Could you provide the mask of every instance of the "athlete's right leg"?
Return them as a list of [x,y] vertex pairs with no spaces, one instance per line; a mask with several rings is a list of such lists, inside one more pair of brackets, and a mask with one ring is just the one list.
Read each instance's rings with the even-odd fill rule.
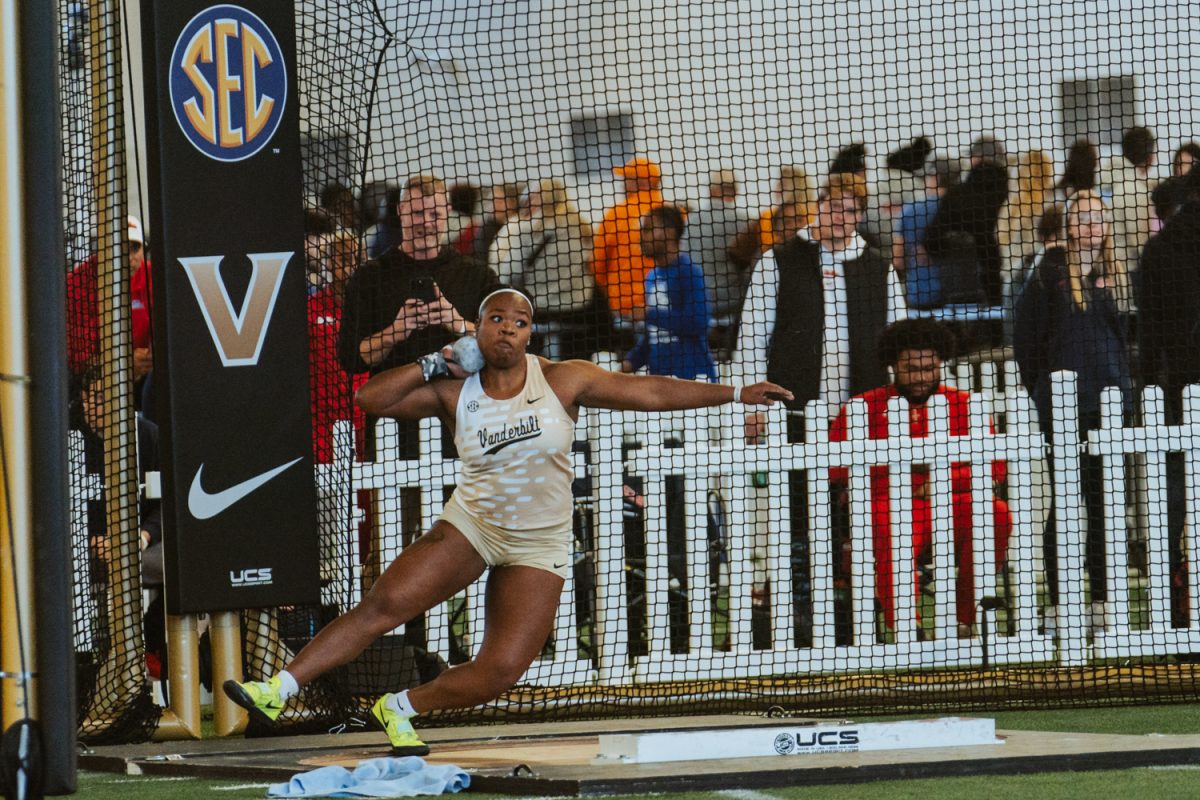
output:
[[[285,670],[299,688],[326,672],[352,660],[380,636],[460,592],[476,580],[486,568],[484,560],[462,534],[450,524],[440,521],[405,550],[384,572],[361,603],[323,628],[297,655]],[[241,684],[228,680],[223,688],[228,696],[255,716],[271,722],[278,716],[289,693],[281,694],[281,675],[265,683],[253,682]]]
[[405,550],[384,572],[361,603],[322,629],[315,638],[300,651],[287,669],[301,687],[329,670],[349,662],[379,637],[460,592],[480,577],[486,567],[484,560],[462,534],[450,524],[440,521]]

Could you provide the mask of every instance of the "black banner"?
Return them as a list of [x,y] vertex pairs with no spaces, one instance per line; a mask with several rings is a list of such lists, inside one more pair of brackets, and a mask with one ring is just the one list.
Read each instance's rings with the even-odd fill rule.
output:
[[162,435],[167,608],[174,614],[318,602],[319,595],[318,541],[308,381],[298,102],[295,80],[294,16],[292,0],[250,0],[236,5],[192,0],[142,0],[152,238],[155,369],[152,377]]

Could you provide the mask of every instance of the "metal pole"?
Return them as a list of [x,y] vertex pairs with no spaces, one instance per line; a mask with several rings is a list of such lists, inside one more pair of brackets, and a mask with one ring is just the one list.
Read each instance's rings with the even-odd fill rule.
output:
[[210,634],[212,646],[212,668],[214,692],[213,709],[215,733],[219,736],[229,736],[244,733],[248,719],[245,711],[228,699],[220,689],[226,680],[242,680],[242,658],[240,613],[235,611],[216,612],[210,616]]
[[0,433],[3,437],[0,491],[0,630],[0,699],[4,730],[25,717],[36,717],[33,677],[35,663],[33,569],[29,424],[30,391],[28,374],[24,275],[25,252],[22,186],[23,133],[18,56],[21,51],[17,5],[13,0],[0,1],[0,112],[6,121],[0,128]]
[[76,790],[76,711],[74,653],[72,638],[72,546],[69,519],[69,486],[67,462],[68,396],[65,354],[65,299],[61,151],[57,48],[58,28],[54,3],[24,4],[20,18],[23,153],[24,237],[29,340],[30,400],[32,480],[37,489],[32,498],[37,633],[39,721],[43,730],[46,793],[69,794]]
[[167,631],[169,658],[170,709],[164,713],[154,734],[155,740],[201,738],[201,711],[199,685],[198,621],[196,615],[168,616]]

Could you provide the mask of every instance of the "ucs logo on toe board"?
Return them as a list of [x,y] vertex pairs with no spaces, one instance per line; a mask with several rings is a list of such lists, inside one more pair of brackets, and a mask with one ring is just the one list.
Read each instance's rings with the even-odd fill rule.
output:
[[287,101],[288,84],[286,63],[275,35],[259,17],[240,6],[224,4],[205,9],[190,20],[178,37],[171,58],[169,80],[171,103],[175,118],[188,141],[198,150],[212,159],[227,162],[241,161],[254,155],[267,145],[279,127]]

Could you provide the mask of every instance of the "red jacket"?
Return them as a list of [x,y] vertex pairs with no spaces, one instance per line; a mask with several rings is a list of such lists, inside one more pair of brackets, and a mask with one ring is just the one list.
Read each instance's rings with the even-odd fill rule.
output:
[[336,422],[342,420],[354,420],[356,452],[363,453],[363,433],[365,429],[365,415],[353,402],[354,392],[369,378],[365,372],[351,378],[346,375],[339,364],[337,347],[342,311],[341,304],[328,285],[309,297],[308,304],[309,367],[314,456],[316,463],[330,463],[333,459],[333,429]]
[[[971,504],[971,469],[969,463],[961,462],[951,466],[953,524],[957,569],[956,590],[957,619],[960,623],[971,624],[975,617],[975,596],[972,570],[974,523]],[[889,629],[895,625],[895,606],[892,582],[891,524],[887,465],[878,465],[871,468],[872,534],[876,576],[876,593]],[[913,491],[912,520],[914,559],[928,559],[932,543],[933,524],[931,501],[922,495],[929,479],[927,474],[913,471],[912,480]],[[868,437],[872,439],[888,439],[888,401],[900,395],[893,384],[866,392],[853,398],[867,403]],[[950,434],[955,437],[970,434],[969,402],[971,393],[942,386],[937,392],[947,399]],[[1004,501],[994,498],[993,505],[997,566],[1003,561],[1011,531],[1011,517]],[[916,439],[928,436],[928,404],[910,407],[910,435]],[[843,408],[830,428],[830,441],[847,441],[847,409]],[[850,477],[847,468],[832,468],[829,474],[835,487],[845,487]],[[992,463],[992,477],[997,483],[1006,479],[1006,466],[1002,460]]]
[[[93,255],[73,268],[67,275],[67,333],[68,361],[71,372],[77,375],[98,360],[100,352],[100,317],[98,303],[98,290],[97,257]],[[135,349],[152,347],[152,291],[150,262],[146,260],[130,278],[132,342]]]

